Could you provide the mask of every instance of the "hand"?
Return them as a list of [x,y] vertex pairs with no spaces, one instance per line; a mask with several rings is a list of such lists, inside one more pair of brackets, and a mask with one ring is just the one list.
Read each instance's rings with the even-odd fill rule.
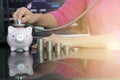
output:
[[[65,37],[57,35],[58,34],[53,34],[47,37],[44,37],[43,39],[45,44],[46,41],[53,41],[53,43],[64,43],[65,41]],[[33,49],[37,49],[38,47],[37,43],[32,46]],[[67,41],[66,40],[66,42],[67,42]]]
[[66,38],[62,36],[55,34],[51,34],[50,36],[42,38],[45,40],[43,41],[52,41],[54,43],[64,43]]
[[30,24],[37,22],[37,21],[39,18],[40,14],[35,14],[31,12],[31,11],[24,7],[18,9],[17,10],[13,15],[14,20],[22,20],[22,23],[32,23]]

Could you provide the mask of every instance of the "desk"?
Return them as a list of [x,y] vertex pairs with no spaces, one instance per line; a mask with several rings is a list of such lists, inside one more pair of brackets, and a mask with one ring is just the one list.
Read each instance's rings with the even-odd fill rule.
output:
[[[12,78],[9,76],[8,71],[9,69],[8,70],[7,59],[9,56],[10,55],[10,50],[9,50],[9,47],[7,45],[4,45],[4,46],[0,47],[0,58],[1,60],[0,60],[0,79],[10,79],[13,80],[14,78]],[[97,78],[77,78],[77,79],[68,79],[68,80],[120,80],[120,78],[118,77],[116,78],[116,77],[112,77],[112,78],[108,77],[107,78],[99,78],[98,76]],[[59,74],[57,75],[58,78],[56,80],[58,79],[58,80],[67,80],[66,78],[63,77],[63,76],[61,76]],[[45,76],[47,77],[47,75],[46,74],[43,77],[41,77],[41,80],[45,80]],[[49,66],[52,65],[52,62],[50,62],[47,66]],[[51,75],[49,77],[51,77],[52,76],[53,77],[54,76],[55,78],[56,74]],[[36,58],[34,58],[34,61]],[[43,69],[44,72],[44,69]],[[83,51],[84,52],[84,51]],[[36,54],[37,55],[37,54]],[[42,65],[41,65],[42,66]],[[58,75],[59,75],[59,76]],[[58,79],[59,78],[59,79]]]

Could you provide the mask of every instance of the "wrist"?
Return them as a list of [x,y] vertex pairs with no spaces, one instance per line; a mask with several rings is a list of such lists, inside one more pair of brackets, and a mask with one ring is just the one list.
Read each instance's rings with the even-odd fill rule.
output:
[[43,14],[34,14],[35,16],[34,15],[35,21],[34,19],[34,24],[39,25],[40,25],[41,21],[41,15]]

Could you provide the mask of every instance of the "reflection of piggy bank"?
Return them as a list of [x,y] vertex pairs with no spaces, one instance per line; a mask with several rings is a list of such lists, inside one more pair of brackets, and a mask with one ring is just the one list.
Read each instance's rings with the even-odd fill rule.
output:
[[11,51],[14,51],[18,49],[22,49],[26,51],[30,50],[29,49],[30,44],[31,45],[33,37],[32,36],[32,28],[31,27],[23,28],[15,28],[11,26],[9,26],[8,29],[7,41],[10,47]]
[[32,55],[31,55],[27,52],[22,53],[18,53],[16,54],[15,52],[11,52],[11,54],[8,59],[9,75],[12,77],[16,75],[20,75],[25,74],[32,75],[33,73],[33,69],[32,68],[33,64],[33,60]]

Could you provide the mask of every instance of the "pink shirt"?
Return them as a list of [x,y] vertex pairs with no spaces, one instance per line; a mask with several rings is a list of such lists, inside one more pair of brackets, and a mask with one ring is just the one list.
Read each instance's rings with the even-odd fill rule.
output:
[[[98,34],[109,33],[115,33],[119,39],[120,42],[120,39],[120,6],[120,0],[99,0],[93,8],[86,14],[86,18],[89,25],[90,33],[94,35]],[[60,8],[56,11],[52,12],[52,13],[56,18],[58,25],[59,26],[63,25],[76,18],[77,17],[91,5],[94,0],[66,0],[66,3]],[[106,77],[119,76],[120,78],[120,69],[119,71],[120,65],[120,56],[118,56],[115,63],[102,61],[92,60],[90,60],[88,66],[87,71],[86,71],[88,76],[93,77]],[[77,72],[78,71],[73,70],[69,67],[61,64],[60,63],[55,71],[65,76],[70,77],[76,77],[82,75]],[[69,60],[68,58],[68,62],[74,65],[78,64],[78,65],[80,64],[79,61],[75,60]],[[83,70],[80,65],[79,67],[81,70],[81,71]]]
[[[93,8],[88,12],[86,16],[87,18],[87,20],[89,24],[91,34],[96,34],[107,33],[119,30],[120,22],[120,0],[99,0]],[[60,8],[56,11],[52,12],[52,14],[56,17],[58,25],[59,26],[63,25],[76,18],[77,17],[91,5],[95,0],[66,0],[66,3]]]

